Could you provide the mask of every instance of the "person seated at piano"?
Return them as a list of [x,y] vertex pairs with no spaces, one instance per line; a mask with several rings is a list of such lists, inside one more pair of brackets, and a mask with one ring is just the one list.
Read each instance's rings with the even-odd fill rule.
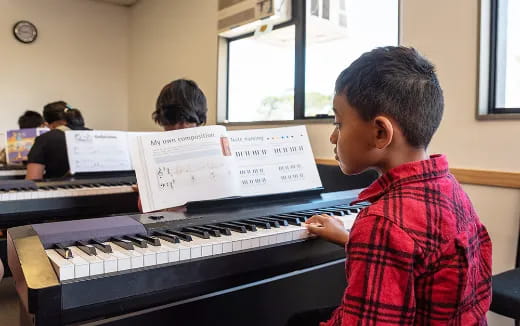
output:
[[491,301],[491,241],[485,227],[480,221],[467,194],[449,171],[448,162],[444,155],[427,155],[427,147],[441,120],[444,106],[443,93],[432,64],[411,47],[382,47],[363,54],[339,75],[336,81],[333,105],[335,116],[335,128],[330,137],[341,169],[345,174],[358,174],[370,168],[377,168],[382,174],[374,183],[360,193],[356,202],[368,201],[372,204],[361,211],[348,234],[339,219],[325,215],[315,215],[306,222],[309,232],[346,247],[346,265],[347,285],[340,306],[335,309],[323,309],[302,313],[291,318],[287,325],[317,325],[322,321],[321,325],[487,325],[486,316]]
[[[166,131],[197,127],[205,124],[207,120],[207,101],[205,95],[195,81],[186,79],[178,79],[169,83],[163,87],[156,101],[156,106],[155,110],[152,114],[152,119]],[[181,211],[185,210],[184,206],[169,208],[170,211]],[[140,198],[138,198],[138,207],[141,212],[142,210]]]
[[35,111],[28,110],[24,112],[24,114],[20,116],[18,120],[18,124],[20,129],[33,128],[42,128],[46,127],[46,123],[43,118],[41,114]]
[[66,125],[69,129],[74,130],[91,130],[90,128],[86,128],[85,126],[85,122],[82,114],[80,110],[78,109],[67,106],[68,109],[65,111],[65,115]]
[[43,111],[43,116],[48,125],[51,130],[37,137],[28,155],[28,159],[26,179],[33,180],[39,180],[45,178],[57,178],[65,176],[69,170],[69,168],[64,131],[69,130],[67,126],[66,113],[68,109],[66,102],[62,101],[57,101],[45,105]]

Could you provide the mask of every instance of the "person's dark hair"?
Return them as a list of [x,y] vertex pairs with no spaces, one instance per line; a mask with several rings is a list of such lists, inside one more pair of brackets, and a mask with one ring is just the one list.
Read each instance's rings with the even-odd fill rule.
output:
[[439,125],[442,118],[444,103],[443,93],[436,75],[434,66],[413,48],[388,46],[375,49],[362,55],[340,74],[336,81],[335,88],[336,95],[345,95],[348,102],[360,115],[366,122],[381,114],[385,114],[396,120],[403,132],[406,139],[410,145],[418,148],[422,147],[426,148]]
[[67,109],[65,112],[65,119],[67,123],[67,127],[73,130],[85,130],[85,124],[84,119],[79,109],[71,108],[71,109]]
[[207,107],[207,103],[205,95],[195,82],[191,80],[182,79],[178,79],[166,85],[161,91],[156,103],[156,109],[152,115],[153,120],[158,124],[162,126],[171,125],[178,123],[194,123],[198,126],[206,123]]
[[43,112],[43,116],[45,120],[47,123],[51,123],[60,120],[65,120],[65,110],[67,106],[66,102],[62,101],[57,101],[48,104],[44,106]]
[[26,110],[23,115],[19,117],[18,122],[19,127],[20,129],[31,128],[36,128],[42,126],[45,122],[41,114],[37,112],[29,110]]

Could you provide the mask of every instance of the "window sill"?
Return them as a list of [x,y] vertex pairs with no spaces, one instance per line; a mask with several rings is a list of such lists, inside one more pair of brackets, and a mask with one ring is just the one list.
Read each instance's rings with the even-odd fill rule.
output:
[[314,124],[332,124],[334,120],[333,118],[326,118],[314,119],[310,119],[288,120],[278,121],[280,120],[274,121],[262,121],[240,122],[217,122],[217,125],[230,126],[243,126],[266,125],[291,125]]
[[520,118],[520,113],[512,113],[492,114],[481,114],[477,113],[476,118],[478,120],[484,121],[489,120],[519,120]]

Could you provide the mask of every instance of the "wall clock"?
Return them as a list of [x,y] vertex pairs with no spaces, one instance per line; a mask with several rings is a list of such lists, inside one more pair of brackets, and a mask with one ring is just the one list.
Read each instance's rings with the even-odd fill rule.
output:
[[37,29],[35,25],[28,21],[25,21],[21,20],[23,21],[18,21],[13,27],[13,33],[16,39],[21,42],[24,43],[31,43],[35,41],[37,37],[38,34]]

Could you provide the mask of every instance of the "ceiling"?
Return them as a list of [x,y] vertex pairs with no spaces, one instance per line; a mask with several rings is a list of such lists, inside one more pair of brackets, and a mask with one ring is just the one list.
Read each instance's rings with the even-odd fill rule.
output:
[[125,6],[131,6],[138,2],[140,0],[94,0],[92,1],[96,1],[108,3],[116,5]]

